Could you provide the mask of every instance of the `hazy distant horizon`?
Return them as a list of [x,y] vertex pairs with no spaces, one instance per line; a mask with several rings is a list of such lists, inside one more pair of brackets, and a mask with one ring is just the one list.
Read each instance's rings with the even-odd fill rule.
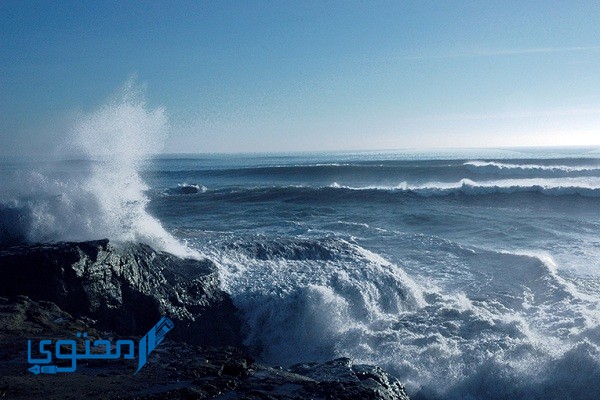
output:
[[[470,158],[493,159],[509,158],[518,153],[533,155],[540,152],[546,157],[552,157],[553,153],[559,158],[566,155],[571,156],[576,155],[584,159],[588,155],[593,158],[597,158],[600,151],[600,146],[507,146],[502,147],[422,148],[386,149],[317,150],[295,151],[282,151],[242,152],[238,151],[222,152],[159,152],[150,157],[154,159],[169,158],[180,158],[204,156],[227,157],[251,157],[255,156],[274,157],[284,157],[320,155],[348,156],[355,155],[363,155],[372,154],[376,159],[377,155],[405,155],[422,156],[423,160],[434,155],[439,159],[446,156],[450,159]],[[89,155],[61,154],[22,154],[14,155],[0,154],[0,161],[39,161],[43,162],[50,161],[77,161],[90,160]]]

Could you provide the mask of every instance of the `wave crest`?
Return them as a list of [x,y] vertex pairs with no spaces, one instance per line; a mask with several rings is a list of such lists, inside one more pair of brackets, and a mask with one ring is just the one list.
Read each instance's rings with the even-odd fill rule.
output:
[[252,239],[245,238],[226,243],[210,257],[220,265],[220,274],[225,290],[231,294],[237,306],[244,312],[248,326],[246,344],[271,363],[290,364],[298,362],[299,352],[304,360],[323,360],[338,355],[338,351],[354,347],[348,341],[353,342],[361,332],[368,332],[383,321],[395,320],[400,313],[421,308],[426,304],[419,287],[400,267],[357,245],[338,238],[312,239],[292,239],[282,242],[262,237]]
[[462,179],[457,182],[435,182],[418,185],[410,184],[403,182],[396,186],[372,186],[360,187],[342,186],[336,183],[331,184],[331,188],[354,190],[377,190],[395,192],[413,193],[422,196],[443,196],[456,194],[475,195],[509,194],[518,193],[535,192],[547,195],[558,196],[579,195],[587,197],[600,197],[600,178],[531,178],[527,179],[507,179],[477,182],[470,179]]
[[468,161],[463,164],[469,171],[480,174],[516,175],[522,175],[529,176],[533,175],[544,176],[558,176],[581,175],[596,175],[600,173],[600,166],[592,166],[594,165],[582,166],[554,165],[526,164],[505,163],[490,161],[477,161]]

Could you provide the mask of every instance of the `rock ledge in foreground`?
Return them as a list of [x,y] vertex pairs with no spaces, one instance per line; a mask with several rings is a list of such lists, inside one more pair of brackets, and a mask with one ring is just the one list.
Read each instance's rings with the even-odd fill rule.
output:
[[272,368],[256,363],[252,357],[235,347],[201,347],[182,342],[166,340],[150,354],[147,363],[139,373],[133,375],[137,365],[136,360],[79,360],[76,373],[36,376],[26,371],[29,366],[26,362],[26,338],[36,343],[42,339],[73,338],[73,332],[86,331],[92,340],[115,337],[115,333],[99,331],[76,319],[50,302],[36,302],[23,295],[11,299],[0,298],[0,397],[16,400],[49,399],[78,400],[82,398],[98,400],[118,399],[127,400],[239,399],[250,400],[268,399],[272,400],[311,399],[346,400],[409,400],[402,385],[377,367],[353,364],[350,359],[343,358],[324,363],[298,364],[288,369]]
[[[256,400],[260,399],[409,400],[402,385],[378,367],[354,364],[346,358],[320,363],[298,364],[288,369],[272,368],[257,363],[241,349],[240,319],[230,297],[220,289],[216,266],[209,260],[183,260],[140,244],[111,245],[107,240],[89,242],[7,247],[0,248],[0,368],[0,396],[12,399],[122,399],[126,400],[237,399]],[[81,361],[76,373],[36,376],[27,371],[27,340],[72,338],[76,332],[88,331],[90,339],[139,338],[164,315],[171,317],[176,327],[149,357],[146,366],[135,376],[136,363],[125,359]]]
[[229,296],[219,288],[217,268],[210,260],[181,259],[167,253],[157,252],[144,244],[125,244],[116,246],[104,240],[76,243],[64,243],[0,248],[0,296],[9,297],[24,295],[39,301],[50,301],[76,318],[86,317],[96,321],[95,327],[125,335],[142,335],[163,316],[171,318],[177,327],[171,338],[206,346],[241,345],[240,320],[238,313]]

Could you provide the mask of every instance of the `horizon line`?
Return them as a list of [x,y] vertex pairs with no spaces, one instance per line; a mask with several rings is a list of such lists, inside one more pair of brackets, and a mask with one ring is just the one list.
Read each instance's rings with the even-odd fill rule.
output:
[[443,54],[427,54],[410,56],[410,55],[400,56],[397,58],[404,60],[416,60],[439,59],[462,58],[493,57],[497,57],[517,55],[538,54],[545,54],[571,52],[600,51],[600,46],[573,46],[569,47],[536,47],[526,48],[504,49],[477,50],[462,52]]

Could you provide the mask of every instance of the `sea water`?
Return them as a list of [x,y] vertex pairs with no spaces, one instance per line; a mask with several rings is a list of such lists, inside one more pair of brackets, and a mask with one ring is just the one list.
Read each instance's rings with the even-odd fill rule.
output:
[[600,157],[589,149],[553,150],[528,149],[427,152],[384,152],[266,155],[212,155],[163,158],[154,161],[144,174],[151,187],[149,210],[173,236],[219,263],[224,287],[244,313],[246,344],[269,363],[287,365],[302,361],[321,361],[342,355],[383,366],[404,382],[413,398],[594,398],[600,391],[600,283]]
[[264,362],[281,366],[346,356],[360,362],[378,364],[401,380],[413,399],[595,399],[600,391],[600,153],[593,149],[487,149],[432,151],[383,151],[336,153],[156,155],[160,142],[167,123],[163,110],[150,110],[143,101],[125,96],[80,119],[70,140],[79,150],[78,158],[52,162],[5,160],[0,164],[0,243],[6,244],[108,238],[114,241],[140,241],[185,257],[209,257],[219,266],[222,285],[242,312],[246,346]]

